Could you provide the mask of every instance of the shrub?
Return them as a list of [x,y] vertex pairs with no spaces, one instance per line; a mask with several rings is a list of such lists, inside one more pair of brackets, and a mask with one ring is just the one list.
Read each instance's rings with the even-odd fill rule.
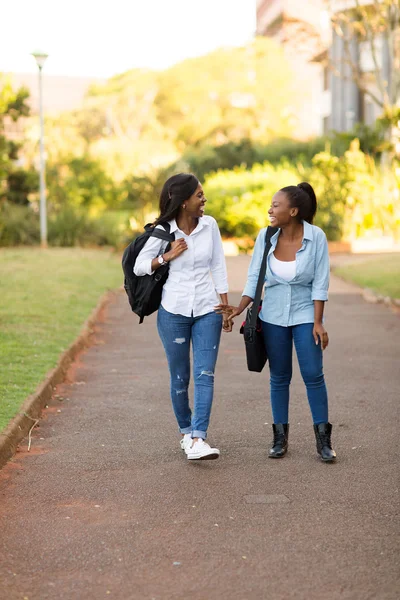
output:
[[39,215],[33,211],[30,206],[26,206],[16,205],[5,202],[0,207],[0,246],[30,245],[39,243],[40,237]]
[[105,171],[101,162],[87,155],[80,157],[68,156],[56,163],[49,164],[47,170],[47,179],[49,200],[54,208],[58,209],[67,206],[81,207],[87,211],[94,213],[107,209],[117,208],[121,200],[121,192],[119,187]]
[[170,167],[171,172],[188,171],[192,172],[203,181],[207,174],[221,170],[242,166],[250,168],[255,164],[267,161],[273,164],[279,164],[285,159],[295,164],[300,161],[304,164],[310,164],[314,155],[324,149],[328,142],[326,138],[321,137],[305,142],[284,138],[275,140],[266,145],[245,138],[239,142],[231,142],[218,146],[206,144],[191,148],[184,152],[181,158]]
[[238,167],[231,171],[224,170],[209,176],[206,180],[204,188],[208,202],[207,210],[218,221],[222,234],[226,236],[244,237],[249,236],[255,237],[259,229],[268,225],[268,211],[273,194],[283,186],[297,183],[301,180],[296,170],[284,161],[282,164],[276,167],[268,163],[261,165],[254,165],[251,170],[247,170],[243,167]]
[[55,246],[105,246],[122,247],[132,235],[129,225],[129,214],[125,211],[105,211],[95,218],[91,217],[81,209],[75,207],[67,206],[52,214],[49,220],[49,244]]
[[372,157],[364,153],[360,149],[358,140],[354,140],[343,156],[337,157],[326,151],[315,154],[311,166],[305,166],[300,163],[293,167],[286,160],[275,166],[269,163],[254,166],[249,171],[242,167],[217,172],[206,178],[205,187],[206,194],[209,201],[208,210],[217,220],[224,236],[255,236],[260,228],[268,224],[267,212],[273,194],[283,186],[295,184],[302,180],[310,182],[315,189],[318,201],[318,208],[315,223],[324,230],[329,240],[352,239],[368,234],[400,237],[400,208],[399,177],[396,170],[385,170],[376,165]]

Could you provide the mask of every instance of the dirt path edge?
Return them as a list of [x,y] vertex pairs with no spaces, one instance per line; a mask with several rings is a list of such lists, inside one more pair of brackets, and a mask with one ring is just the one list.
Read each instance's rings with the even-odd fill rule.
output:
[[34,393],[27,397],[21,407],[20,411],[10,422],[0,434],[0,468],[4,466],[7,462],[15,453],[20,443],[26,436],[34,424],[40,417],[43,407],[48,403],[52,396],[55,386],[64,381],[67,372],[71,364],[79,352],[87,346],[95,323],[98,319],[102,311],[115,295],[118,291],[108,291],[102,295],[93,311],[85,322],[78,337],[75,340],[61,355],[55,368],[48,372],[44,380],[37,388]]

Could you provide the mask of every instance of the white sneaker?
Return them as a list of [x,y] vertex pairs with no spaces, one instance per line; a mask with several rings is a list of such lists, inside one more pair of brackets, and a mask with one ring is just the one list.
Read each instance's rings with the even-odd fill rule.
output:
[[192,440],[191,433],[187,434],[184,434],[180,441],[180,446],[182,450],[186,451],[186,448],[190,446],[192,442]]
[[196,442],[193,443],[191,447],[189,445],[185,450],[188,460],[211,460],[219,458],[220,453],[219,449],[215,448],[211,448],[203,439],[199,438]]

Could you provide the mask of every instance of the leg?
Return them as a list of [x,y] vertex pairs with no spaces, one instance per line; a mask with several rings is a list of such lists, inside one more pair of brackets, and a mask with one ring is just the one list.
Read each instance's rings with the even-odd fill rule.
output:
[[213,312],[196,318],[192,329],[192,335],[194,370],[194,413],[192,421],[193,429],[192,437],[206,438],[209,422],[213,398],[214,386],[214,374],[218,353],[222,327],[222,316]]
[[334,462],[336,459],[336,452],[332,449],[331,440],[332,425],[328,421],[328,400],[326,387],[323,372],[323,367],[322,350],[320,344],[316,345],[312,334],[313,328],[313,324],[304,324],[293,327],[293,335],[300,368],[303,379],[307,389],[307,394],[314,424],[314,431],[316,439],[317,451],[324,462]]
[[273,420],[275,424],[288,424],[289,397],[289,388],[292,376],[292,328],[279,326],[267,323],[262,321],[264,340],[268,356],[270,371],[270,392]]
[[306,386],[308,399],[314,424],[328,423],[328,400],[323,371],[323,362],[321,344],[316,345],[312,334],[313,328],[312,323],[298,325],[293,327],[293,337],[299,364],[302,377]]
[[168,312],[160,305],[157,317],[157,325],[159,334],[165,350],[169,367],[170,377],[170,391],[173,408],[180,430],[181,434],[191,433],[192,429],[191,422],[191,411],[189,405],[188,389],[190,377],[190,343],[192,323],[192,319],[181,315],[176,315]]

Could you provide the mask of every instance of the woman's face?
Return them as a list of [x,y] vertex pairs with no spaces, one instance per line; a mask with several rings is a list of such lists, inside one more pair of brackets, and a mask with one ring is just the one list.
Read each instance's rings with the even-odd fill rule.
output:
[[191,216],[196,217],[201,217],[204,215],[206,199],[204,193],[202,186],[199,184],[195,192],[189,199],[184,202],[185,207],[184,211]]
[[284,227],[291,223],[292,218],[296,216],[298,212],[298,208],[292,208],[287,197],[286,193],[278,191],[272,198],[271,206],[268,212],[270,220],[271,227]]

